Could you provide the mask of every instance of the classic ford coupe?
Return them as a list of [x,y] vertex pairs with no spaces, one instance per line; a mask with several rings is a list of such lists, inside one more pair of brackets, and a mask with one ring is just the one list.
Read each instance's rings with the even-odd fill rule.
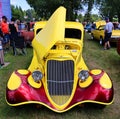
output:
[[47,22],[37,22],[35,25],[35,37],[32,42],[33,50],[33,58],[31,63],[28,69],[20,69],[13,72],[7,84],[6,89],[6,101],[8,105],[13,106],[17,106],[25,104],[38,104],[43,105],[54,111],[59,113],[64,112],[68,110],[77,105],[85,103],[91,103],[91,104],[95,103],[99,105],[103,105],[104,106],[112,104],[113,100],[114,91],[113,90],[113,85],[111,80],[105,71],[100,69],[89,70],[86,65],[82,56],[83,44],[83,39],[84,29],[81,23],[75,22],[71,22],[65,21],[66,13],[66,9],[63,7],[58,8]]

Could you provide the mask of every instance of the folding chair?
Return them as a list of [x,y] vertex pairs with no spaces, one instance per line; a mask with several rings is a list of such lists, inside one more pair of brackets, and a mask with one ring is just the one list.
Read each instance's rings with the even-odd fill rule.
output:
[[19,36],[11,42],[13,42],[12,48],[13,46],[13,53],[14,55],[21,54],[26,55],[27,54],[26,49],[26,45],[24,39],[24,37],[20,36]]

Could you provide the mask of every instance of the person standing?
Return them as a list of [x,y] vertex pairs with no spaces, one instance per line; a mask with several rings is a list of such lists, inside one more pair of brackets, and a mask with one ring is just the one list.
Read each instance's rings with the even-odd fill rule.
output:
[[109,40],[110,40],[112,33],[112,29],[113,31],[114,27],[112,23],[112,22],[109,21],[109,18],[105,18],[106,22],[105,31],[104,44],[104,50],[106,50],[111,48]]
[[9,47],[9,40],[10,42],[9,33],[9,26],[7,22],[7,17],[6,16],[2,16],[1,29],[3,36],[3,40],[4,38],[3,43],[4,49],[10,48]]
[[14,19],[12,16],[11,21],[9,25],[10,35],[10,44],[13,48],[13,53],[15,56],[15,40],[19,39],[18,38],[18,27],[16,23],[15,22],[15,17]]

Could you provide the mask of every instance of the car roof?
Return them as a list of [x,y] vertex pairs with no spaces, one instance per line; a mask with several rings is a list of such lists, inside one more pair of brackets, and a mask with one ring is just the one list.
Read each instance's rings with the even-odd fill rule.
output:
[[[83,30],[84,29],[82,24],[79,22],[66,21],[65,23],[65,27],[68,28],[73,28]],[[46,25],[47,21],[38,21],[40,22],[36,22],[34,28],[35,29],[42,28]]]

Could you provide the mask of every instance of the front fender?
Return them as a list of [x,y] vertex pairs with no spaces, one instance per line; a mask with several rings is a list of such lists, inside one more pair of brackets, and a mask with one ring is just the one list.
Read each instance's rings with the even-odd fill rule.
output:
[[[30,72],[27,70],[18,70],[14,72],[13,73],[10,78],[7,85],[6,96],[6,100],[8,104],[12,106],[16,106],[25,104],[34,103],[38,104],[43,105],[56,112],[64,112],[75,106],[79,104],[86,103],[96,103],[104,105],[110,105],[113,101],[113,95],[114,95],[112,82],[111,81],[107,74],[107,73],[102,70],[100,70],[100,74],[96,73],[96,70],[91,70],[90,73],[90,77],[92,77],[92,82],[87,85],[83,87],[81,87],[79,81],[77,84],[76,89],[74,95],[71,100],[69,104],[67,105],[62,109],[57,108],[53,103],[52,104],[47,96],[44,85],[38,84],[30,84],[28,80],[30,76],[31,78],[31,72]],[[16,79],[16,83],[14,83],[15,81],[15,77]]]

